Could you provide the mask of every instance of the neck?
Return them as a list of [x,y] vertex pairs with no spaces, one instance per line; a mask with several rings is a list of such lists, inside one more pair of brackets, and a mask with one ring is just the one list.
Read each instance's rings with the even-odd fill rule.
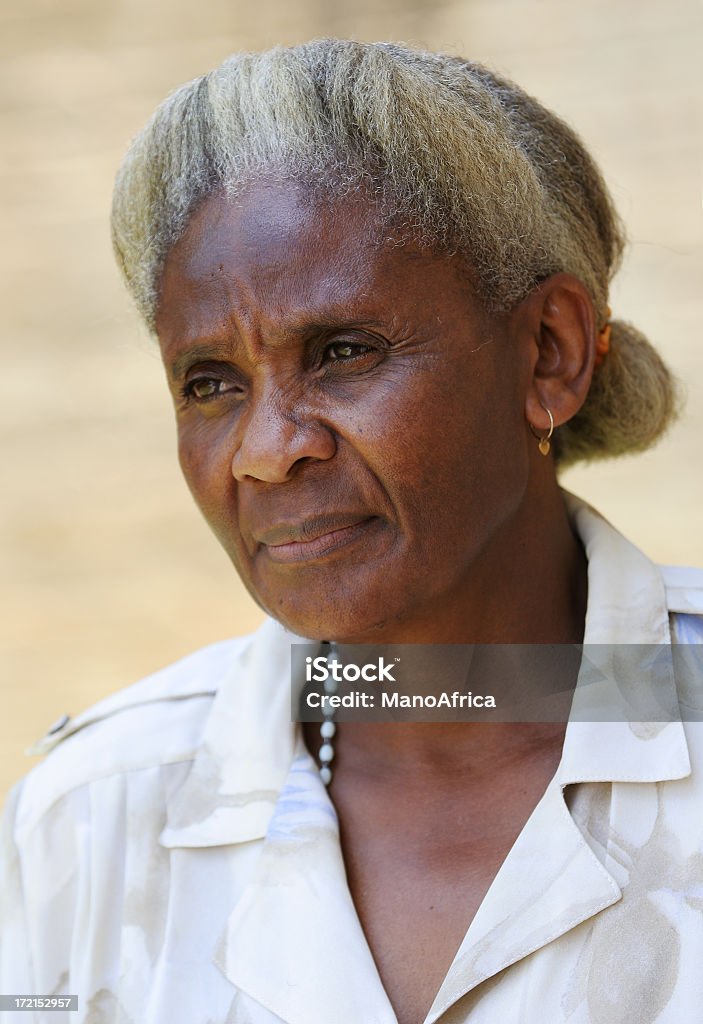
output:
[[[552,475],[543,487],[522,504],[476,567],[476,581],[467,594],[468,621],[474,624],[472,642],[537,644],[579,643],[583,640],[587,600],[587,560],[581,543],[572,530],[561,490]],[[455,632],[458,642],[459,628]]]
[[[376,786],[382,785],[407,791],[411,786],[419,787],[440,785],[444,787],[461,786],[468,777],[485,778],[488,789],[492,778],[505,771],[519,770],[532,760],[548,758],[553,753],[556,761],[563,742],[565,722],[505,722],[433,723],[344,722],[339,725],[335,746],[334,778],[336,782],[339,774],[365,780]],[[305,723],[303,730],[308,747],[315,755],[320,744],[318,723]]]

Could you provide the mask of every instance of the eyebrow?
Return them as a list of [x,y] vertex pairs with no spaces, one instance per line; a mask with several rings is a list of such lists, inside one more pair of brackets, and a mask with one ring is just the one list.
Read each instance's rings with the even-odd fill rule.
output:
[[[169,363],[169,369],[173,378],[181,377],[193,364],[202,361],[222,361],[231,359],[238,346],[236,335],[230,341],[194,343]],[[311,319],[288,327],[286,333],[295,336],[297,340],[302,340],[313,335],[331,331],[371,328],[388,328],[381,321],[371,318],[355,318],[351,320],[344,320],[332,316],[318,315]]]

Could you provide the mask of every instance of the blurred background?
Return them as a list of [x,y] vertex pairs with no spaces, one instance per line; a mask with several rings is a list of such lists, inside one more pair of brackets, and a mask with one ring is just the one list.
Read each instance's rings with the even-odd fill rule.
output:
[[665,563],[703,563],[703,344],[703,221],[701,205],[701,47],[703,8],[698,0],[434,0],[257,0],[4,0],[0,9],[2,182],[0,190],[2,357],[0,378],[3,456],[1,507],[4,597],[0,715],[0,797],[31,764],[22,751],[65,712],[76,714],[89,704],[205,643],[251,630],[262,618],[199,517],[178,472],[171,409],[155,347],[136,320],[112,261],[108,225],[112,177],[129,140],[168,91],[214,66],[233,50],[264,48],[326,35],[405,41],[478,59],[514,79],[575,126],[599,161],[630,231],[631,248],[611,299],[614,316],[632,319],[654,340],[687,387],[688,408],[678,427],[651,454],[565,473],[563,484],[592,502],[649,555]]

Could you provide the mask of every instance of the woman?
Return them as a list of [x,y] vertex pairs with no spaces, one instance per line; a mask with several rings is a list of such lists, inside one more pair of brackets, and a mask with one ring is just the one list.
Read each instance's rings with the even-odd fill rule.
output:
[[[701,997],[703,827],[698,814],[703,743],[697,724],[608,722],[345,723],[291,726],[288,665],[291,642],[470,644],[631,644],[664,647],[703,638],[703,576],[693,570],[664,574],[591,509],[559,489],[556,466],[644,449],[656,440],[674,415],[675,393],[669,373],[643,335],[609,314],[608,285],[622,252],[622,233],[598,171],[571,130],[516,87],[475,64],[395,46],[329,40],[231,60],[170,96],[135,142],[118,174],[113,219],[116,254],[138,307],[158,339],[177,414],[180,462],[193,495],[248,588],[271,617],[259,633],[199,652],[59,727],[43,744],[52,754],[14,794],[6,828],[3,991],[78,993],[80,1021],[336,1024],[526,1021],[645,1022],[694,1019]],[[628,664],[640,691],[676,692],[670,663],[655,671],[637,646]]]

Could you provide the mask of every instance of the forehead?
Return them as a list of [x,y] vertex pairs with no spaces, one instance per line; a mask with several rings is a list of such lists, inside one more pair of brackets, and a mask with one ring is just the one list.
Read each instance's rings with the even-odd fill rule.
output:
[[[258,318],[267,329],[316,314],[333,318],[371,319],[401,310],[406,317],[423,314],[423,290],[419,285],[432,270],[435,302],[455,301],[459,261],[427,252],[411,241],[399,239],[386,229],[379,213],[369,200],[360,197],[332,202],[311,201],[296,185],[267,183],[249,189],[234,201],[218,195],[207,199],[194,213],[185,232],[168,255],[161,281],[157,328],[161,340],[214,333],[229,317]],[[462,273],[461,292],[469,292],[468,274]]]

